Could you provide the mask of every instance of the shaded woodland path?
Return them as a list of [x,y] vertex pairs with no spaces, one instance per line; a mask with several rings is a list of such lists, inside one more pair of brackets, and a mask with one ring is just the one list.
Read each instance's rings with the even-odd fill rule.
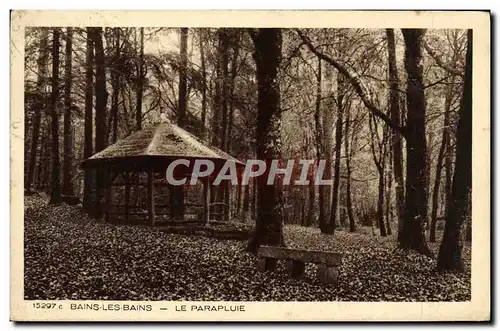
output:
[[[412,252],[404,254],[394,250],[396,237],[373,236],[370,228],[361,227],[358,232],[337,231],[335,238],[321,233],[317,228],[288,225],[283,230],[288,247],[344,252],[341,270],[339,287],[328,286],[318,283],[314,277],[314,266],[307,266],[305,280],[296,280],[288,276],[280,264],[278,273],[259,271],[256,257],[245,251],[246,241],[226,240],[197,236],[177,235],[146,228],[105,224],[92,220],[78,207],[65,205],[47,206],[48,198],[41,194],[25,198],[25,299],[172,300],[314,301],[470,301],[470,243],[464,246],[465,273],[437,273],[435,259]],[[437,257],[438,243],[429,243],[430,248]]]

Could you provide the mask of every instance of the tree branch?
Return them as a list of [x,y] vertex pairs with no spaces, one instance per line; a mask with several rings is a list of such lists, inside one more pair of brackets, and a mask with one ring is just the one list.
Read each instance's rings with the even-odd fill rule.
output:
[[450,77],[448,76],[445,77],[434,82],[424,86],[423,88],[424,90],[430,87],[440,84],[441,83],[446,84],[448,83],[442,83],[444,82]]
[[370,99],[367,89],[356,73],[351,73],[348,68],[335,59],[322,53],[314,47],[309,38],[302,33],[299,29],[295,29],[295,30],[304,43],[309,49],[313,53],[319,58],[327,62],[337,69],[339,72],[347,78],[361,99],[364,105],[376,116],[382,120],[393,129],[399,132],[405,137],[405,129],[394,124],[388,115],[381,111]]
[[437,65],[452,75],[463,76],[463,72],[462,71],[452,67],[445,63],[443,61],[437,54],[427,43],[424,38],[423,42],[423,46],[427,53],[433,58]]

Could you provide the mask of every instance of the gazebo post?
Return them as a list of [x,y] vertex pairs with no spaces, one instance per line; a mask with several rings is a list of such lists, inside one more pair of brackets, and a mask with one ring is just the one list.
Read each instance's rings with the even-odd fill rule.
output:
[[152,169],[148,169],[147,176],[147,192],[148,214],[148,220],[150,225],[154,225],[155,212],[154,199],[154,173]]
[[130,194],[130,190],[129,173],[127,172],[124,173],[125,185],[125,224],[129,224],[129,206]]
[[205,225],[208,224],[210,217],[210,177],[208,176],[204,178],[203,183],[203,187],[204,207],[203,220]]

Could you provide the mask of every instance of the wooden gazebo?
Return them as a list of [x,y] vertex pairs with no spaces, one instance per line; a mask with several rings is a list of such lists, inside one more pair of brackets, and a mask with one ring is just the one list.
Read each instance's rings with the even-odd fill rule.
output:
[[[147,206],[147,217],[147,223],[153,225],[157,214],[155,207],[160,210],[170,209],[170,215],[184,218],[184,188],[177,186],[172,186],[166,182],[166,170],[170,163],[179,159],[185,159],[190,161],[191,167],[176,166],[182,169],[182,173],[177,172],[175,176],[180,175],[189,182],[193,161],[197,159],[206,159],[214,161],[216,174],[226,162],[234,162],[237,168],[241,169],[244,164],[235,158],[215,147],[210,145],[187,131],[169,122],[166,122],[142,129],[121,140],[82,162],[83,171],[95,171],[97,180],[96,184],[99,188],[94,199],[99,206],[99,210],[103,210],[105,219],[108,222],[112,216],[124,216],[124,222],[130,225],[130,216],[137,213],[138,206],[130,204],[131,188],[135,187],[137,199],[142,199],[143,193],[136,189],[146,186]],[[172,198],[169,203],[159,203],[155,206],[155,189],[167,188],[170,197],[181,189],[182,210],[176,210],[177,206],[172,206]],[[198,178],[203,182],[202,198],[203,204],[191,204],[203,208],[203,221],[208,222],[210,215],[210,188],[213,177]],[[120,197],[122,204],[112,204],[114,188],[118,186],[124,189]],[[167,212],[157,212],[163,215]]]

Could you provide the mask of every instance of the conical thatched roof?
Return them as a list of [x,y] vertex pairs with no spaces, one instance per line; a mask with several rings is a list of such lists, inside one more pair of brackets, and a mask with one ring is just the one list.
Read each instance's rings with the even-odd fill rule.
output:
[[138,131],[108,147],[83,162],[85,164],[108,160],[116,160],[137,159],[150,157],[170,159],[200,159],[231,160],[238,164],[244,164],[230,155],[215,147],[211,146],[192,134],[169,122],[155,125]]

